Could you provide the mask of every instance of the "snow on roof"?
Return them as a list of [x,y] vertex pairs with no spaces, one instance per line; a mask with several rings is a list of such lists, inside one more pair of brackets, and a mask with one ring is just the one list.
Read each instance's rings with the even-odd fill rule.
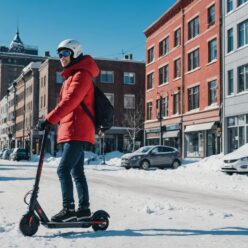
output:
[[41,63],[42,62],[33,62],[29,63],[23,70],[24,75],[25,74],[32,69],[38,69],[40,67]]

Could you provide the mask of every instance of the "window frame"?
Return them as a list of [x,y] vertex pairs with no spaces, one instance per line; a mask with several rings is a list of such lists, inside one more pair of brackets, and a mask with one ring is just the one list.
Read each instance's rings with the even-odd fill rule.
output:
[[[114,71],[102,70],[100,72],[100,82],[104,84],[114,84]],[[110,81],[108,80],[111,75],[112,81]],[[106,78],[103,78],[104,75]]]
[[[215,8],[215,4],[211,5],[210,8],[209,6],[207,10],[208,16],[208,27],[209,27],[215,24],[216,15]],[[211,19],[212,15],[214,15],[214,19],[213,20]],[[212,14],[211,10],[214,9],[214,11]]]
[[[195,70],[195,69],[200,67],[200,55],[199,48],[197,48],[192,51],[188,53],[188,71],[190,71]],[[196,55],[197,52],[197,57]]]
[[[124,85],[135,85],[136,81],[136,73],[134,72],[124,72],[123,75],[123,81]],[[130,74],[134,75],[133,76],[133,81],[134,82],[130,82],[130,79],[131,78],[132,78],[131,76],[130,78]],[[127,82],[126,83],[125,78],[128,78],[129,80],[128,79],[129,82]]]
[[[218,53],[216,52],[218,52],[217,49],[217,38],[215,38],[211,40],[208,43],[208,63],[212,63],[210,62],[217,60]],[[215,43],[214,44],[214,45],[211,44]]]
[[159,68],[159,85],[161,85],[169,82],[169,64],[167,64]]
[[169,52],[169,36],[165,37],[162,41],[159,42],[159,57],[161,57],[167,55]]
[[[217,103],[217,80],[215,79],[208,82],[208,104],[209,106],[213,104]],[[214,82],[215,84],[213,88],[213,85],[210,85]]]
[[[197,36],[197,34],[198,36],[200,32],[199,17],[200,16],[197,16],[195,17],[188,22],[188,40],[190,40]],[[196,21],[197,19],[197,23]]]
[[199,85],[189,88],[188,89],[188,111],[195,110],[193,109],[198,109],[200,105],[200,100],[199,102],[200,96],[200,86]]

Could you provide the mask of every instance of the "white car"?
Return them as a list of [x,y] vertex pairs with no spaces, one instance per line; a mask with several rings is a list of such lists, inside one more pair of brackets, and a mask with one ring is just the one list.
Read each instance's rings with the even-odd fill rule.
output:
[[231,175],[234,173],[248,173],[248,144],[246,144],[231,153],[225,155],[223,159],[223,164],[221,168],[222,171],[226,173]]

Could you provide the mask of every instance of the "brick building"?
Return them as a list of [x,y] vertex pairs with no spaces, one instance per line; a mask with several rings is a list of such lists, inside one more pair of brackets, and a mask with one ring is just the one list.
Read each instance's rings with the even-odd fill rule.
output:
[[183,157],[192,157],[197,158],[208,156],[220,152],[220,137],[217,131],[220,125],[221,81],[220,42],[220,3],[216,0],[182,0],[176,2],[169,10],[150,26],[145,30],[147,59],[146,64],[146,106],[145,139],[146,144],[156,144],[160,143],[177,147],[181,152]]
[[38,48],[26,45],[21,41],[18,30],[15,36],[8,47],[4,46],[0,46],[0,101],[7,93],[7,89],[11,86],[13,82],[21,73],[23,68],[31,62],[36,62],[44,60],[44,57],[38,56]]

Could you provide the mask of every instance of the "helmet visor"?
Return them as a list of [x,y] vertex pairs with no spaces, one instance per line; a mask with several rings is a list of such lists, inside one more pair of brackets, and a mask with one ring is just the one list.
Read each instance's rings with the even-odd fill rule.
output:
[[72,52],[70,50],[62,49],[64,50],[60,50],[58,53],[59,58],[66,57],[67,57],[71,56]]

